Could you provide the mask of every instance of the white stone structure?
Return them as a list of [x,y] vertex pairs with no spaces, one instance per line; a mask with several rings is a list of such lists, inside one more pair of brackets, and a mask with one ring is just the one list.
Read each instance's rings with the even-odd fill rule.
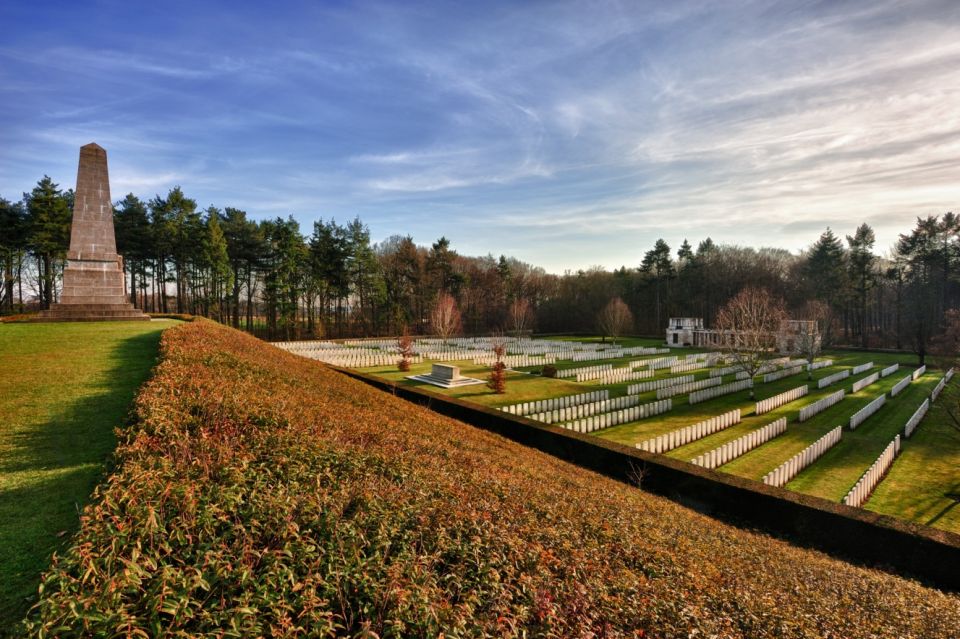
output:
[[668,346],[674,346],[685,347],[697,345],[695,338],[695,333],[704,331],[703,318],[680,318],[670,318],[668,326],[666,330],[666,342]]
[[445,388],[453,388],[470,385],[484,383],[482,380],[461,376],[459,367],[445,364],[433,364],[430,374],[407,376],[407,379],[418,381]]
[[[714,348],[721,346],[720,333],[712,329],[706,329],[702,318],[694,317],[678,317],[669,319],[665,337],[667,346],[674,347],[693,347]],[[821,339],[816,321],[786,319],[782,321],[776,336],[777,348],[781,354],[797,353],[802,343],[810,338],[816,340],[818,347]]]

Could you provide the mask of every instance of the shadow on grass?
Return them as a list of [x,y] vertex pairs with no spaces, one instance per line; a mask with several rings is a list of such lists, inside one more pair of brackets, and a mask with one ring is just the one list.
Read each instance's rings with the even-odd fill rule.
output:
[[[12,635],[15,626],[35,600],[40,576],[48,565],[51,554],[66,547],[79,525],[79,514],[106,470],[115,446],[114,428],[123,425],[138,387],[147,379],[155,362],[160,331],[132,336],[119,341],[109,354],[109,368],[97,374],[99,381],[88,395],[71,402],[67,402],[46,421],[9,437],[14,452],[0,463],[0,474],[11,476],[12,485],[0,493],[0,636]],[[61,383],[65,380],[50,379],[49,384]]]
[[953,500],[953,502],[945,507],[936,515],[927,522],[926,525],[931,526],[945,516],[960,503],[960,493],[954,493],[945,493],[945,497]]

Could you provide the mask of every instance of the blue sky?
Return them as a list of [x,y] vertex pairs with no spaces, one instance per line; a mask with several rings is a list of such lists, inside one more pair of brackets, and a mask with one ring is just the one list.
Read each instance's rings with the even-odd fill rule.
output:
[[408,232],[424,245],[444,234],[464,254],[506,253],[556,272],[591,266],[635,266],[659,236],[676,248],[683,238],[802,250],[828,225],[845,235],[864,220],[876,228],[881,253],[919,216],[960,208],[960,2],[482,2],[478,3],[366,2],[9,2],[0,5],[0,196],[15,200],[47,173],[64,187],[73,187],[79,146],[93,140],[108,149],[114,200],[131,191],[147,199],[178,184],[202,206],[236,206],[258,218],[293,215],[307,234],[315,218],[364,219],[375,240]]

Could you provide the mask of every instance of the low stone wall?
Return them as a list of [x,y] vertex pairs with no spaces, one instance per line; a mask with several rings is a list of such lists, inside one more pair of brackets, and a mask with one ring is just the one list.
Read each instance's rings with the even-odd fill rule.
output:
[[669,457],[658,455],[473,404],[423,391],[351,370],[337,369],[342,373],[439,413],[484,429],[620,481],[635,484],[640,477],[642,489],[662,495],[688,507],[737,525],[744,525],[789,538],[792,543],[814,548],[871,566],[910,576],[943,589],[960,591],[960,535],[907,522],[891,517],[771,486],[725,473],[706,469]]

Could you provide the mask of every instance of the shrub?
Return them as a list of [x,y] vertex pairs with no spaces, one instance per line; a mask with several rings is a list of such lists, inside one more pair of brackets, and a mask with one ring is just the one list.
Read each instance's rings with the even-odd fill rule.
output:
[[883,636],[945,637],[960,625],[960,599],[904,579],[859,567],[718,522],[677,505],[406,402],[228,328],[203,320],[165,330],[155,374],[138,395],[130,425],[118,432],[117,467],[82,514],[80,531],[67,551],[54,558],[25,629],[31,636],[378,636],[382,637],[487,636],[572,637],[702,636],[732,637]]
[[544,377],[552,378],[556,378],[557,374],[557,369],[555,365],[550,364],[546,364],[543,368],[541,374]]

